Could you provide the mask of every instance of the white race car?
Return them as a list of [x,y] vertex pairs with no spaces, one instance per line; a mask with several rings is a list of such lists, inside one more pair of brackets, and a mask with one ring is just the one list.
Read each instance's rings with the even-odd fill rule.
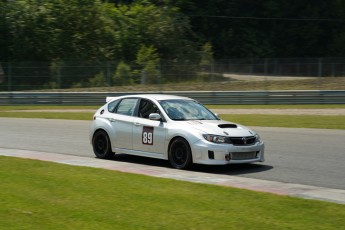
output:
[[190,98],[170,95],[132,95],[106,98],[106,104],[99,109],[94,115],[91,127],[90,138],[95,155],[99,158],[110,158],[116,153],[122,153],[169,160],[173,168],[186,169],[193,163],[201,164],[218,165],[258,162],[264,162],[264,144],[257,133],[241,125],[222,120],[200,103]]

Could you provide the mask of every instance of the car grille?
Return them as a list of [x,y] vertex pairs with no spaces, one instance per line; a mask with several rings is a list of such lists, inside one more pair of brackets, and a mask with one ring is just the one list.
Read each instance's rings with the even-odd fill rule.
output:
[[257,158],[257,153],[259,152],[234,152],[229,154],[231,154],[231,159],[234,160],[248,160]]
[[255,136],[251,136],[247,137],[230,137],[230,140],[233,145],[253,145],[256,141],[256,140]]

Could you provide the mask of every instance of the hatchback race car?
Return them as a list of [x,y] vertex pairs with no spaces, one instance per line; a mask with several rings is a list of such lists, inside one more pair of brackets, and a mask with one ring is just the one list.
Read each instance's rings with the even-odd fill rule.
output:
[[102,159],[110,158],[116,153],[121,153],[169,160],[173,168],[186,169],[194,163],[201,164],[218,165],[259,162],[264,162],[264,144],[257,133],[241,125],[222,120],[200,103],[190,98],[170,95],[157,94],[153,95],[145,94],[141,95],[132,95],[106,98],[106,104],[95,112],[91,126],[90,139],[95,155]]

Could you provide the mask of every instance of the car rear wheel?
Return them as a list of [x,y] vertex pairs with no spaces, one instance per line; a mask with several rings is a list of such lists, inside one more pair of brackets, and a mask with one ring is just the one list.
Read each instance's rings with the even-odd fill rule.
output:
[[94,134],[92,142],[94,152],[97,157],[103,159],[107,159],[111,158],[114,154],[112,151],[111,146],[111,144],[108,136],[106,132],[102,130],[98,131]]
[[175,139],[174,139],[170,146],[169,151],[169,160],[172,167],[179,169],[186,169],[191,166],[192,162],[192,157],[190,147],[188,143],[185,139],[181,138],[177,138]]

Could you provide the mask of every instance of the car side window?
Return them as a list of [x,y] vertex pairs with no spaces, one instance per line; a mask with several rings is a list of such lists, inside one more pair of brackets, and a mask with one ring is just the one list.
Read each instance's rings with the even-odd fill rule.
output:
[[108,111],[113,113],[115,110],[117,106],[120,101],[121,100],[117,100],[110,102],[108,105]]
[[150,114],[153,113],[159,113],[160,115],[160,112],[157,106],[152,102],[150,100],[142,99],[139,106],[139,111],[138,116],[144,118],[148,119]]
[[134,98],[124,98],[126,99],[122,99],[117,107],[116,112],[118,114],[127,115],[132,116],[136,106],[138,99]]

